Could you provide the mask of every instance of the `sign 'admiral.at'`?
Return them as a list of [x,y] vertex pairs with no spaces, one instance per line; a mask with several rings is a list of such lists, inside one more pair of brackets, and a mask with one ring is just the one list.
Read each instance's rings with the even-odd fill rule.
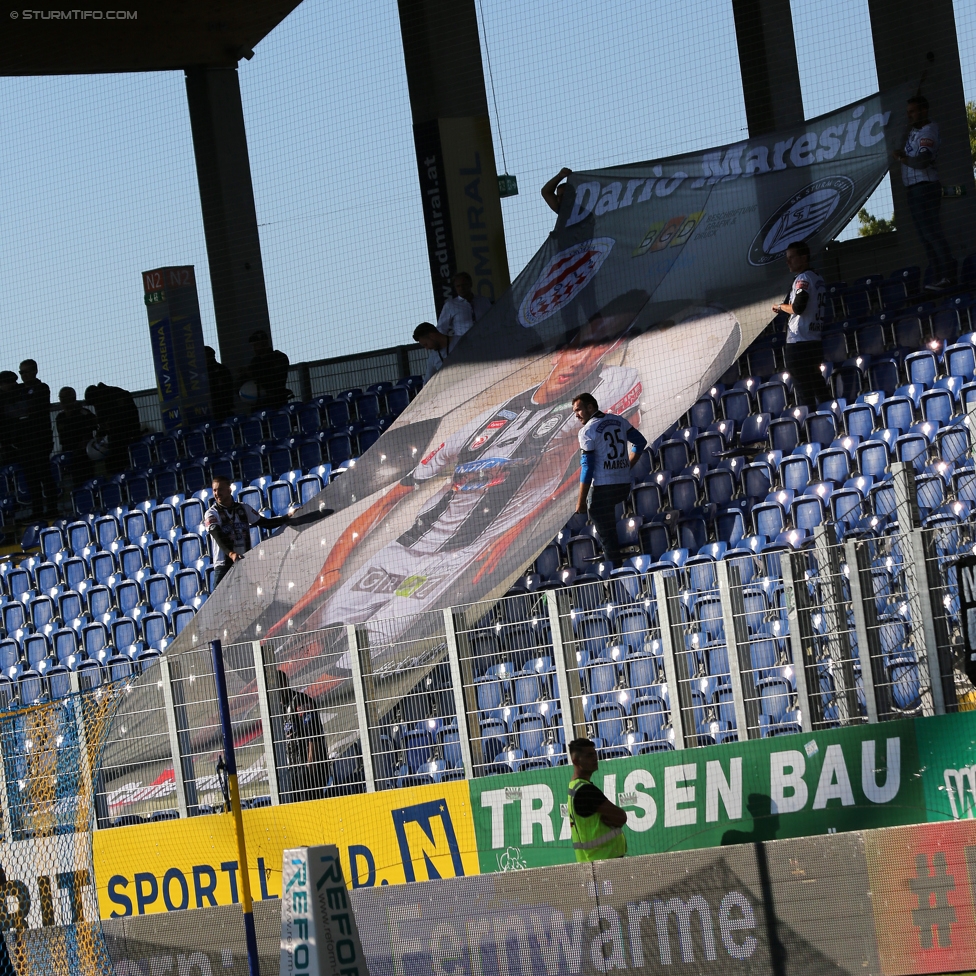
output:
[[518,316],[520,324],[526,328],[533,328],[561,310],[592,280],[608,256],[615,243],[615,239],[603,237],[584,241],[558,253],[549,262],[521,303]]

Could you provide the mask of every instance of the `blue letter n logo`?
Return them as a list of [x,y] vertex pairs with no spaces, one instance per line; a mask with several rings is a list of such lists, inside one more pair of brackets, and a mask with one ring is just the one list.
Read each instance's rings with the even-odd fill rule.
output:
[[463,876],[464,872],[457,840],[446,801],[442,799],[393,810],[392,815],[405,874],[406,881],[411,882],[417,881],[413,862],[422,855],[427,873],[427,880],[440,878],[444,876],[435,866],[433,858],[439,859],[442,868],[446,867],[446,856],[450,856],[454,876]]

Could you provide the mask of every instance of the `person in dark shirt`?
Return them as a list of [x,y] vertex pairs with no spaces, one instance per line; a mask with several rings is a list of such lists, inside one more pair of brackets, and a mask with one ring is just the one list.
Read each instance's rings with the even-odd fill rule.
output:
[[131,393],[123,389],[101,383],[86,388],[85,401],[94,408],[98,421],[98,435],[107,437],[110,451],[106,461],[109,472],[121,472],[128,467],[128,445],[138,440],[141,435],[141,425],[137,407]]
[[307,694],[297,691],[288,691],[284,712],[284,731],[287,759],[290,775],[290,790],[284,801],[319,799],[328,785],[329,773],[329,755],[322,723],[314,702]]
[[217,361],[213,347],[205,346],[213,421],[222,421],[234,413],[234,398],[235,392],[233,376],[229,368]]
[[21,388],[17,380],[17,374],[11,370],[0,371],[0,450],[3,464],[19,463],[20,457],[18,441],[22,440],[21,434],[21,415],[22,409]]
[[50,414],[50,388],[38,379],[36,361],[29,359],[19,364],[22,383],[20,390],[23,407],[21,423],[22,438],[19,444],[25,477],[30,495],[34,515],[56,516],[58,495],[51,469],[51,455],[53,448],[53,432]]
[[286,387],[289,365],[289,359],[283,352],[273,349],[269,335],[263,330],[257,330],[248,337],[253,351],[252,359],[241,376],[242,383],[252,379],[258,387],[258,398],[255,405],[256,409],[277,409],[285,405],[292,393]]
[[67,469],[75,485],[80,484],[93,476],[93,465],[87,454],[87,447],[98,426],[98,421],[93,413],[81,406],[77,399],[76,391],[69,386],[59,390],[59,400],[62,410],[57,415],[55,421],[57,428],[61,451],[70,454]]

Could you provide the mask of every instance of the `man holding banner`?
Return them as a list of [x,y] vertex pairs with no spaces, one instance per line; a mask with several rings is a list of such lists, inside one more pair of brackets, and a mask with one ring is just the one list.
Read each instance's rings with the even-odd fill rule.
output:
[[826,288],[823,278],[810,268],[810,249],[806,243],[797,241],[787,246],[785,256],[788,267],[795,276],[787,301],[772,307],[773,311],[788,314],[789,320],[785,350],[786,366],[792,377],[800,402],[813,408],[826,392],[820,369],[822,354],[821,332],[826,298]]

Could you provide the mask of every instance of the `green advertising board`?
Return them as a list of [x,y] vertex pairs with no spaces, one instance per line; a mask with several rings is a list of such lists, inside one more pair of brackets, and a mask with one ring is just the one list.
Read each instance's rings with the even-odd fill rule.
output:
[[[602,763],[592,780],[609,798],[628,811],[626,831],[629,854],[644,854],[875,828],[973,816],[976,798],[976,712],[892,722],[676,751],[660,752]],[[570,771],[564,767],[469,781],[481,873],[574,862],[565,801]]]

